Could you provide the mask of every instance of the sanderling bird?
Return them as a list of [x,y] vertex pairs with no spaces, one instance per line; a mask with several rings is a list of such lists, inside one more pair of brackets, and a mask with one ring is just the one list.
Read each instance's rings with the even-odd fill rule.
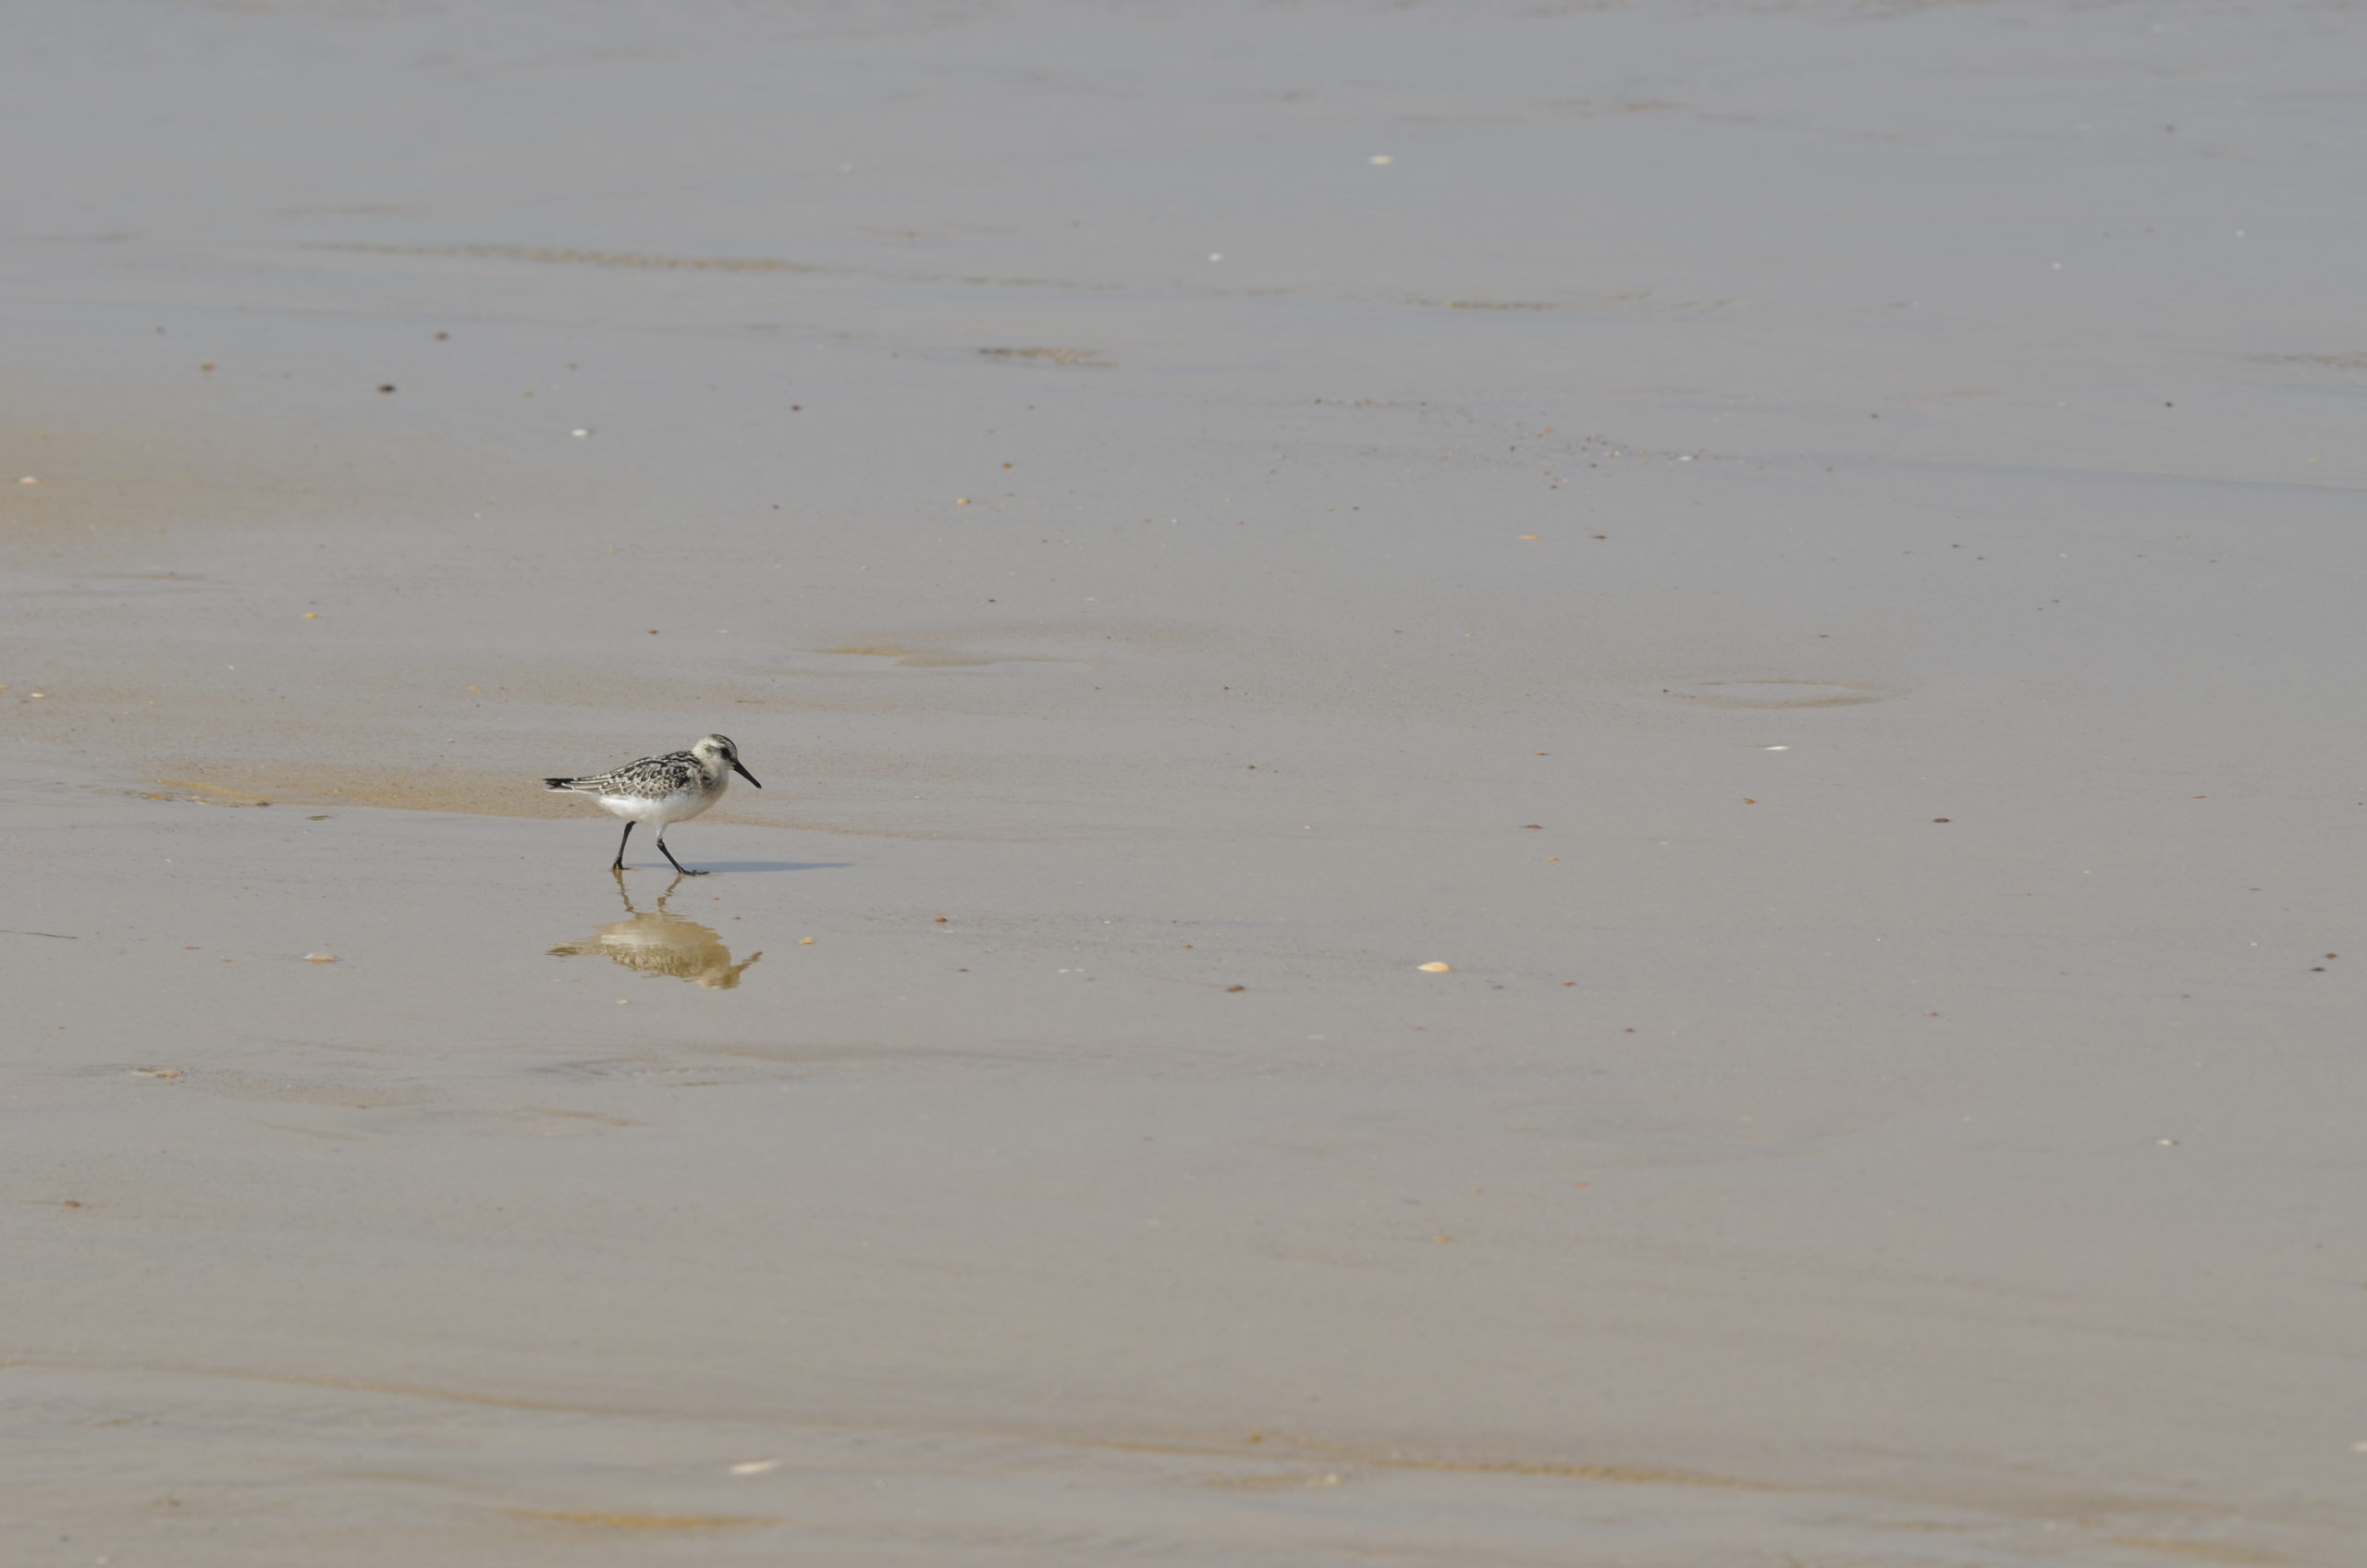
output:
[[650,822],[657,825],[657,846],[679,874],[705,875],[682,866],[663,842],[666,826],[699,815],[722,798],[734,770],[757,789],[763,786],[740,764],[735,743],[724,736],[709,733],[690,749],[640,759],[601,775],[578,778],[549,778],[544,781],[550,790],[576,792],[593,797],[601,807],[627,822],[612,870],[622,871],[624,848],[636,823]]

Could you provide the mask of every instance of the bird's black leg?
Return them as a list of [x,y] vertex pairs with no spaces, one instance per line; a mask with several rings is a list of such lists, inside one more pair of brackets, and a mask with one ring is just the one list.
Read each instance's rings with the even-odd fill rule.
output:
[[705,871],[694,870],[682,866],[680,862],[673,857],[669,849],[664,843],[661,827],[657,839],[657,845],[681,876],[707,875]]
[[632,831],[636,823],[629,819],[626,823],[615,862],[611,870],[620,872],[624,869],[623,859],[626,843],[629,839]]

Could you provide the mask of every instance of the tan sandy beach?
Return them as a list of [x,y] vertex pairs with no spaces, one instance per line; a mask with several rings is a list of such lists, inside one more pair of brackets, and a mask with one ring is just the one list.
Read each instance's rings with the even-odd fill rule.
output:
[[[2367,328],[2359,302],[2367,15],[2311,4],[978,6],[92,2],[19,17],[0,76],[8,190],[0,308],[0,1557],[11,1565],[1105,1564],[2052,1568],[2357,1564],[2367,1532],[2367,1265],[2361,1030]],[[668,834],[690,880],[586,803],[539,788],[715,730],[764,782]]]

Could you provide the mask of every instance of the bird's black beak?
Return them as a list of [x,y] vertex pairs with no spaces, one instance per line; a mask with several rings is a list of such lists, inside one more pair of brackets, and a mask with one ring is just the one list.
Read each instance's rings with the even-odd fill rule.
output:
[[752,786],[762,789],[761,783],[741,765],[736,758],[730,764],[731,768],[749,782]]

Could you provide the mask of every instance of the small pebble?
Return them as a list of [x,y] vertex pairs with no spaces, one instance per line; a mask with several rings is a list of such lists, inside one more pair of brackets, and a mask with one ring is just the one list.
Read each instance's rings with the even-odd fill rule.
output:
[[1452,971],[1452,965],[1442,962],[1429,962],[1417,966],[1421,972],[1429,973],[1448,973]]
[[314,963],[331,963],[338,962],[335,955],[320,952],[313,952],[305,955],[306,961]]

